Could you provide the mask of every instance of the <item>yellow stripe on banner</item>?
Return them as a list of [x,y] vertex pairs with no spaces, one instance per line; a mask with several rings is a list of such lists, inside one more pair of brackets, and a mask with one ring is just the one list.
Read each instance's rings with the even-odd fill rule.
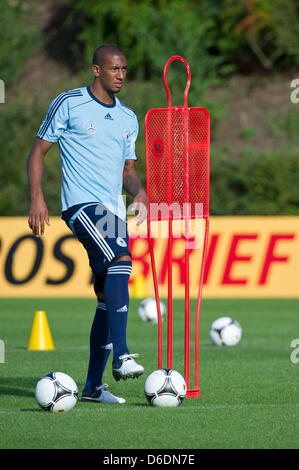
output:
[[[264,217],[210,217],[210,230],[203,296],[207,298],[241,297],[299,297],[299,217]],[[44,236],[39,238],[33,236],[28,227],[26,217],[1,217],[0,222],[0,265],[1,270],[0,297],[94,297],[91,273],[86,252],[67,227],[60,217],[51,217],[51,227],[46,226]],[[132,218],[129,222],[130,246],[133,257],[133,268],[130,280],[130,288],[132,294],[134,281],[139,275],[143,276],[148,296],[153,295],[152,273],[146,233],[146,223],[137,229]],[[167,296],[167,224],[154,222],[152,228],[154,238],[156,264],[161,297]],[[198,221],[189,227],[193,238],[189,239],[190,259],[190,294],[192,298],[197,296],[201,262],[201,252],[204,230],[203,221]],[[174,222],[173,260],[173,292],[176,297],[184,297],[184,242],[180,222]]]

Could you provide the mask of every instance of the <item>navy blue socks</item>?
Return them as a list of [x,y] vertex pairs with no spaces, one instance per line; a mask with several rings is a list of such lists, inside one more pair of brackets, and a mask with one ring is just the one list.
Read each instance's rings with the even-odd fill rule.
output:
[[126,333],[129,303],[128,281],[132,270],[132,265],[131,261],[120,261],[112,263],[108,269],[104,287],[104,292],[107,308],[107,312],[109,329],[113,346],[113,359],[114,361],[118,360],[119,356],[123,354],[129,353],[126,341]]
[[87,393],[96,387],[102,385],[102,378],[109,356],[111,350],[113,347],[113,360],[117,361],[120,355],[129,353],[126,341],[126,333],[129,303],[129,298],[128,283],[132,268],[132,261],[119,261],[111,264],[108,270],[104,287],[104,294],[105,300],[99,301],[93,322],[90,335],[90,355],[88,371],[86,383],[84,389],[84,393]]
[[87,393],[96,387],[102,385],[102,376],[110,353],[113,347],[110,336],[107,311],[105,301],[103,300],[98,302],[97,308],[93,322],[90,335],[90,355],[88,371],[84,392]]

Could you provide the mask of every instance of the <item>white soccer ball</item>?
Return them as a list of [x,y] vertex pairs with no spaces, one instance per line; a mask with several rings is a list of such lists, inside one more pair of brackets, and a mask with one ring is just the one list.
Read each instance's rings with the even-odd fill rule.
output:
[[242,335],[242,329],[239,323],[235,320],[230,317],[221,317],[214,321],[211,326],[209,331],[210,337],[213,343],[219,346],[234,346],[238,344],[241,339]]
[[[138,308],[138,314],[140,319],[144,322],[150,322],[157,323],[158,321],[158,315],[157,310],[156,299],[154,298],[145,298],[140,304]],[[166,307],[164,303],[160,301],[160,306],[162,321],[165,316],[166,312]]]
[[78,398],[78,388],[76,382],[68,375],[61,372],[52,372],[42,377],[37,383],[35,391],[35,397],[40,407],[49,412],[68,412],[76,405]]
[[172,369],[162,369],[164,368],[153,371],[146,379],[144,387],[144,393],[150,405],[161,407],[176,407],[180,405],[185,397],[187,390],[185,381],[180,373]]

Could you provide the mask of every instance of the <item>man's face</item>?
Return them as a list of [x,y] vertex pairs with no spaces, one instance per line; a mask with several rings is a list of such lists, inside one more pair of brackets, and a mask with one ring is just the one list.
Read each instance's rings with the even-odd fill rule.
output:
[[118,93],[121,89],[123,83],[125,79],[127,71],[127,64],[125,56],[112,54],[106,54],[104,63],[99,68],[99,74],[98,78],[103,88],[109,93]]

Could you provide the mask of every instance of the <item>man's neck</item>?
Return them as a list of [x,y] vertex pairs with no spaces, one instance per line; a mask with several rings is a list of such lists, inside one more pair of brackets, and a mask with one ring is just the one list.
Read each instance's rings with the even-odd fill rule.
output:
[[97,81],[95,81],[90,85],[90,89],[96,98],[103,103],[109,105],[114,103],[114,95],[112,92],[111,94],[109,93],[101,87]]

